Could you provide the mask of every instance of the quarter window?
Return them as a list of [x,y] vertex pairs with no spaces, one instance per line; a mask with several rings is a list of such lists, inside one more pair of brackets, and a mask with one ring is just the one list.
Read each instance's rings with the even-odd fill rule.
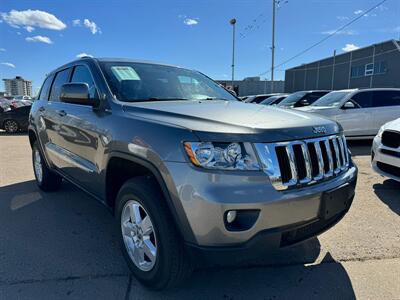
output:
[[70,69],[66,69],[57,73],[51,89],[50,96],[50,101],[59,101],[60,94],[62,85],[68,82],[69,77],[69,73]]
[[45,80],[40,91],[40,93],[38,99],[41,100],[48,100],[50,87],[53,79],[55,77],[51,76],[50,76],[45,79]]

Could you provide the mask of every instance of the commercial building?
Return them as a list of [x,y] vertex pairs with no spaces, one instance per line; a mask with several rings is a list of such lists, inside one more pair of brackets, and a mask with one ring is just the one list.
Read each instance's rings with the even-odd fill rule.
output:
[[[261,80],[260,77],[248,77],[241,80],[234,80],[234,89],[237,95],[240,96],[252,95],[261,94],[271,93],[272,91],[276,93],[283,92],[284,90],[284,81],[274,81],[272,85],[272,81]],[[232,89],[232,80],[215,80],[221,84],[228,89]]]
[[3,79],[5,87],[5,91],[8,95],[12,96],[16,96],[20,95],[25,96],[32,96],[32,81],[26,80],[21,77],[21,76],[17,76],[13,79]]
[[362,48],[342,54],[337,55],[317,61],[302,65],[286,70],[285,75],[285,92],[293,92],[301,90],[326,89],[331,90],[354,88],[396,87],[400,89],[400,41],[396,40],[387,41]]

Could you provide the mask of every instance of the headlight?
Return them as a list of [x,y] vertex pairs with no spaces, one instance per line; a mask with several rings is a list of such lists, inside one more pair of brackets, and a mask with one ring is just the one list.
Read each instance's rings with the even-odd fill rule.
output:
[[380,138],[381,138],[383,133],[385,129],[385,128],[384,124],[383,126],[381,126],[378,132],[377,136]]
[[208,169],[233,170],[261,170],[252,146],[250,143],[222,143],[200,142],[185,142],[184,145],[185,150],[191,162],[196,166]]

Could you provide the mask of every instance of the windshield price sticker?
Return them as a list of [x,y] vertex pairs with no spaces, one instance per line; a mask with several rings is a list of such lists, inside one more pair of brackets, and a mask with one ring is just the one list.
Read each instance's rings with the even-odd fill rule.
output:
[[118,81],[127,80],[140,80],[140,78],[136,71],[131,67],[129,66],[112,66],[111,69],[112,73],[117,77]]

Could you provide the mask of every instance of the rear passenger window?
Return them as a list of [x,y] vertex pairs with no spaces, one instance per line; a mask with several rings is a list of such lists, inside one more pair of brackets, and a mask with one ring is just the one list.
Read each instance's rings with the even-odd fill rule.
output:
[[97,98],[96,97],[96,88],[92,77],[90,72],[87,67],[83,66],[76,66],[74,69],[71,81],[73,83],[84,83],[88,84],[89,90],[89,95],[91,99]]
[[59,101],[60,94],[62,85],[66,83],[68,83],[69,75],[69,70],[71,69],[66,69],[64,70],[59,72],[54,76],[56,76],[51,89],[50,96],[50,101]]
[[400,91],[375,91],[374,94],[373,103],[375,107],[392,106],[400,106]]
[[53,79],[54,77],[52,74],[51,76],[47,77],[44,82],[40,91],[40,93],[38,99],[41,100],[48,100],[50,87]]
[[373,106],[372,100],[373,98],[373,92],[360,92],[352,97],[352,100],[362,108],[368,108]]

